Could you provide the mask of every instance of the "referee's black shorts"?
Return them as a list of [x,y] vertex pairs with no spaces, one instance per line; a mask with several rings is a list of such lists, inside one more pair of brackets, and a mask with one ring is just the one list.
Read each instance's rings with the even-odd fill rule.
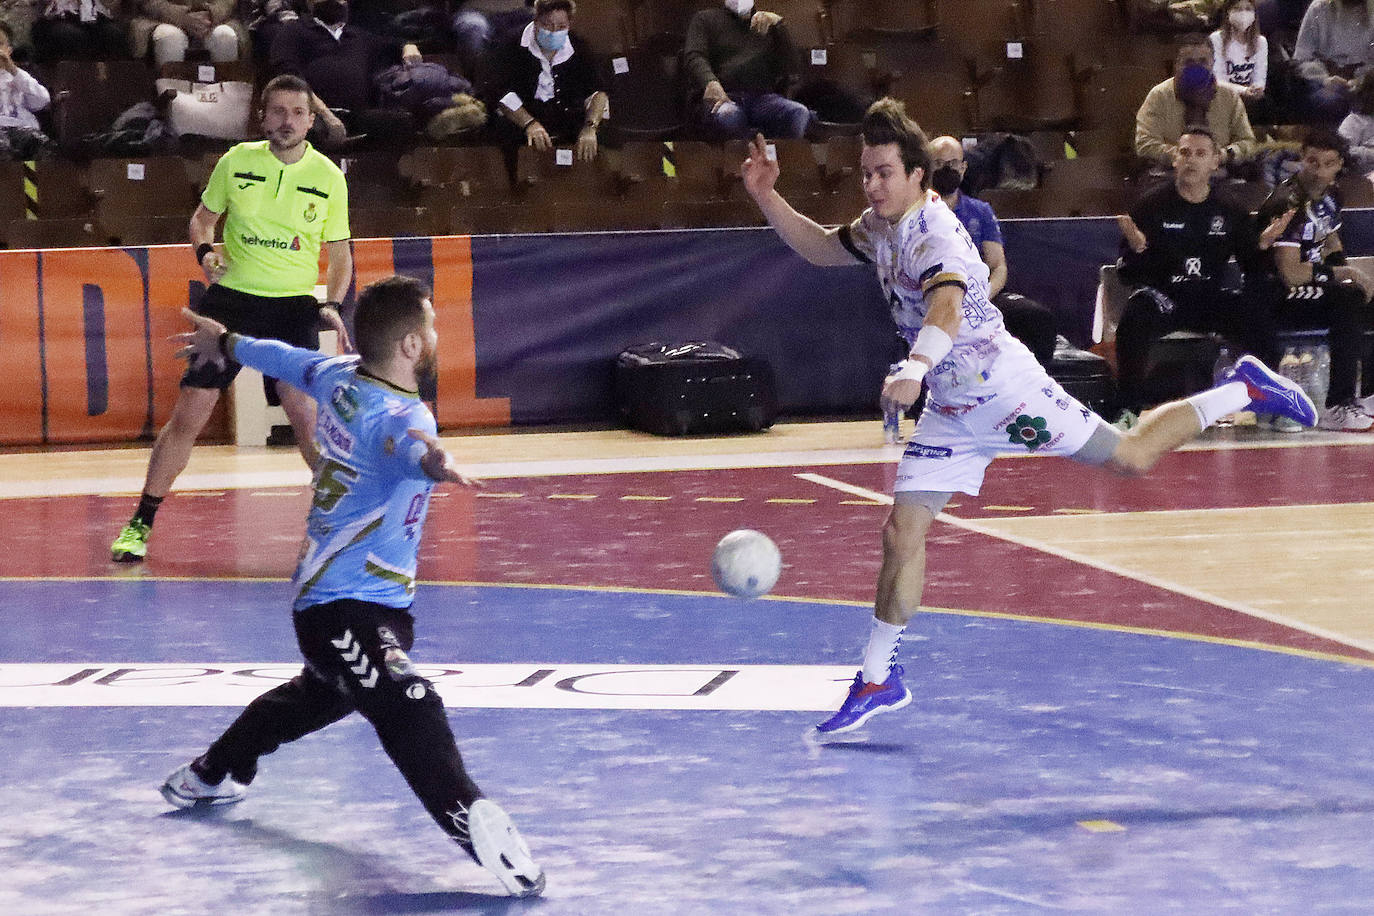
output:
[[[319,346],[319,302],[313,295],[266,297],[241,292],[216,284],[208,287],[200,303],[192,311],[220,322],[230,331],[258,338],[279,340],[296,347],[317,350]],[[183,387],[225,390],[233,381],[242,367],[238,362],[229,361],[222,367],[206,362],[187,369],[181,381]],[[270,404],[278,404],[275,387],[269,380],[265,390]]]

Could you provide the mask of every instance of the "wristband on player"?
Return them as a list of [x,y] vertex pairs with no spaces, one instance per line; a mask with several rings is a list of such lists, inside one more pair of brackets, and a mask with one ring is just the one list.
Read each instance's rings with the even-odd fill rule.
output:
[[196,249],[197,259],[198,263],[202,263],[206,254],[214,252],[214,246],[210,243],[201,243]]
[[930,368],[923,361],[914,359],[904,359],[896,365],[896,370],[887,377],[886,381],[903,380],[909,379],[920,383]]
[[227,360],[233,361],[233,354],[234,340],[238,335],[226,330],[219,335],[218,342],[218,346],[222,356]]
[[1312,269],[1312,283],[1328,283],[1334,281],[1335,277],[1334,271],[1331,267],[1320,264],[1313,264]]
[[340,302],[333,300],[328,300],[320,306],[320,310],[328,309],[332,309],[337,312],[341,312],[342,305]]
[[910,352],[910,357],[922,357],[929,361],[930,367],[938,365],[952,349],[953,342],[950,336],[942,329],[934,325],[924,325],[918,334]]

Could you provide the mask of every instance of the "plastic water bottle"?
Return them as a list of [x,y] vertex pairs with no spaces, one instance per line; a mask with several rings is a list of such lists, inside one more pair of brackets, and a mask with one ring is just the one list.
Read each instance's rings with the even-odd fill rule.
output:
[[1277,372],[1284,377],[1301,385],[1303,380],[1300,370],[1301,362],[1293,347],[1287,347],[1279,363]]
[[1325,343],[1315,346],[1315,358],[1314,389],[1310,396],[1319,410],[1324,407],[1329,387],[1330,363],[1329,346]]
[[1304,346],[1299,349],[1298,356],[1298,370],[1296,380],[1305,393],[1316,403],[1317,367],[1313,346]]
[[[885,406],[883,414],[883,440],[885,444],[897,444],[902,441],[901,428],[902,411],[895,406]],[[901,363],[890,365],[888,377],[901,369]]]
[[[1222,344],[1219,350],[1218,355],[1213,367],[1212,377],[1214,386],[1220,385],[1223,381],[1224,375],[1234,365],[1235,359],[1228,345]],[[1232,426],[1235,422],[1234,415],[1228,415],[1217,420],[1215,426]]]

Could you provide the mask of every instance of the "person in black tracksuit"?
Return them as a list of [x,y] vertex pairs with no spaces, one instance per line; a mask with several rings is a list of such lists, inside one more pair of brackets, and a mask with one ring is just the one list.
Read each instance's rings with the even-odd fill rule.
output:
[[[1338,134],[1325,129],[1311,131],[1303,143],[1301,170],[1279,185],[1259,209],[1260,220],[1289,212],[1295,213],[1270,253],[1270,270],[1276,290],[1278,326],[1296,329],[1328,329],[1330,377],[1325,406],[1317,424],[1323,429],[1358,432],[1374,428],[1374,363],[1370,362],[1366,334],[1370,320],[1369,301],[1374,288],[1374,278],[1347,264],[1339,233],[1341,203],[1334,181],[1344,164],[1344,144]],[[1361,361],[1364,365],[1363,392],[1357,392]]]
[[[1254,283],[1261,276],[1257,227],[1248,212],[1211,188],[1210,179],[1219,166],[1221,156],[1209,129],[1198,125],[1185,130],[1174,158],[1174,181],[1145,193],[1128,215],[1118,218],[1123,234],[1119,272],[1122,282],[1134,287],[1119,323],[1116,338],[1118,377],[1123,407],[1137,413],[1145,406],[1144,378],[1151,343],[1176,330],[1218,333],[1272,367],[1278,358],[1270,300]],[[1235,289],[1233,259],[1246,276],[1244,287]],[[1269,225],[1265,234],[1267,242],[1278,229]]]

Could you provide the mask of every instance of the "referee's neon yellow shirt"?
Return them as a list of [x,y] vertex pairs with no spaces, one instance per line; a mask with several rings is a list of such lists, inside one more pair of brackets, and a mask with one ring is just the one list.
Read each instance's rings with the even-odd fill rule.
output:
[[326,242],[343,241],[350,237],[345,176],[335,164],[308,144],[302,159],[286,165],[272,153],[267,140],[236,144],[219,159],[200,200],[208,210],[226,214],[222,237],[229,266],[219,284],[237,291],[260,296],[280,297],[312,294],[317,284],[321,246]]

